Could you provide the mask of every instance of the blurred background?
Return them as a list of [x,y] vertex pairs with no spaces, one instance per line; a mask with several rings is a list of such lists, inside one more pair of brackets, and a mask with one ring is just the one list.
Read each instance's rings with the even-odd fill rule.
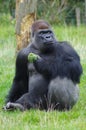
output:
[[[0,130],[58,130],[86,130],[86,0],[32,0],[0,0]],[[28,19],[30,15],[26,15],[29,11],[27,10],[30,9],[34,12],[34,8],[36,12],[31,16],[33,17],[31,18],[35,17],[35,13],[36,13],[36,19],[42,19],[46,20],[51,24],[57,40],[62,41],[69,41],[71,45],[72,45],[79,55],[81,60],[81,62],[83,69],[83,76],[82,74],[80,85],[79,83],[80,89],[80,97],[78,102],[71,111],[67,112],[68,111],[62,112],[53,111],[51,112],[46,112],[42,111],[32,110],[28,112],[24,112],[23,114],[19,113],[19,111],[11,112],[6,112],[2,110],[2,106],[3,107],[5,102],[5,98],[9,90],[12,83],[15,72],[15,63],[16,59],[17,51],[24,47],[22,43],[28,42],[29,36],[28,37],[29,24],[30,24]],[[17,17],[18,15],[17,19],[15,15],[16,10],[15,10],[17,5],[19,5],[15,3],[18,2],[21,6],[18,11],[19,11]],[[23,17],[23,13],[24,11],[22,7],[27,11],[24,18]],[[19,24],[19,20],[21,19],[20,23]],[[32,7],[31,5],[32,2]],[[27,7],[29,6],[30,8]]]
[[[37,18],[40,18],[48,20],[49,22],[53,24],[53,23],[55,24],[56,23],[60,24],[75,25],[79,26],[81,24],[86,24],[86,0],[73,0],[75,1],[71,0],[38,0],[37,5]],[[7,18],[6,15],[10,13],[11,17],[11,19],[15,18],[15,6],[16,0],[0,0],[0,23],[1,21],[6,22],[4,21],[8,19]]]

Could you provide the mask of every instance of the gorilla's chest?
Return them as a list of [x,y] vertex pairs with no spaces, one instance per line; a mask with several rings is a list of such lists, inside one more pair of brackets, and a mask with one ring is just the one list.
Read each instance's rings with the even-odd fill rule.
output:
[[52,54],[40,54],[40,58],[41,56],[43,60],[47,63],[52,63],[56,61],[56,56]]

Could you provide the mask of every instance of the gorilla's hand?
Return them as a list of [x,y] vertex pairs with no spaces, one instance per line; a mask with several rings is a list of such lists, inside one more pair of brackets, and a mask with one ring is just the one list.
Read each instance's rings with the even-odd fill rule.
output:
[[38,59],[40,59],[40,56],[33,53],[31,53],[28,55],[28,59],[30,63],[32,63]]

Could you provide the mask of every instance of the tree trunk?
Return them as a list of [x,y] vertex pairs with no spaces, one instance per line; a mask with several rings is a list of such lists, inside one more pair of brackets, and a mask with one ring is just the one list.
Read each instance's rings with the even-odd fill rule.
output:
[[17,46],[17,51],[18,51],[23,48],[27,46],[30,40],[30,28],[36,17],[36,10],[37,0],[16,0],[16,32]]
[[80,8],[78,6],[76,9],[76,20],[77,26],[80,26]]
[[86,23],[86,0],[85,1],[85,25]]

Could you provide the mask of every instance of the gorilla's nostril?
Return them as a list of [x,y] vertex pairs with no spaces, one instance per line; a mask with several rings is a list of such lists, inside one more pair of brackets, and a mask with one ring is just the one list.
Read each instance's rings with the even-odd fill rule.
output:
[[50,36],[46,36],[46,38],[50,38]]

